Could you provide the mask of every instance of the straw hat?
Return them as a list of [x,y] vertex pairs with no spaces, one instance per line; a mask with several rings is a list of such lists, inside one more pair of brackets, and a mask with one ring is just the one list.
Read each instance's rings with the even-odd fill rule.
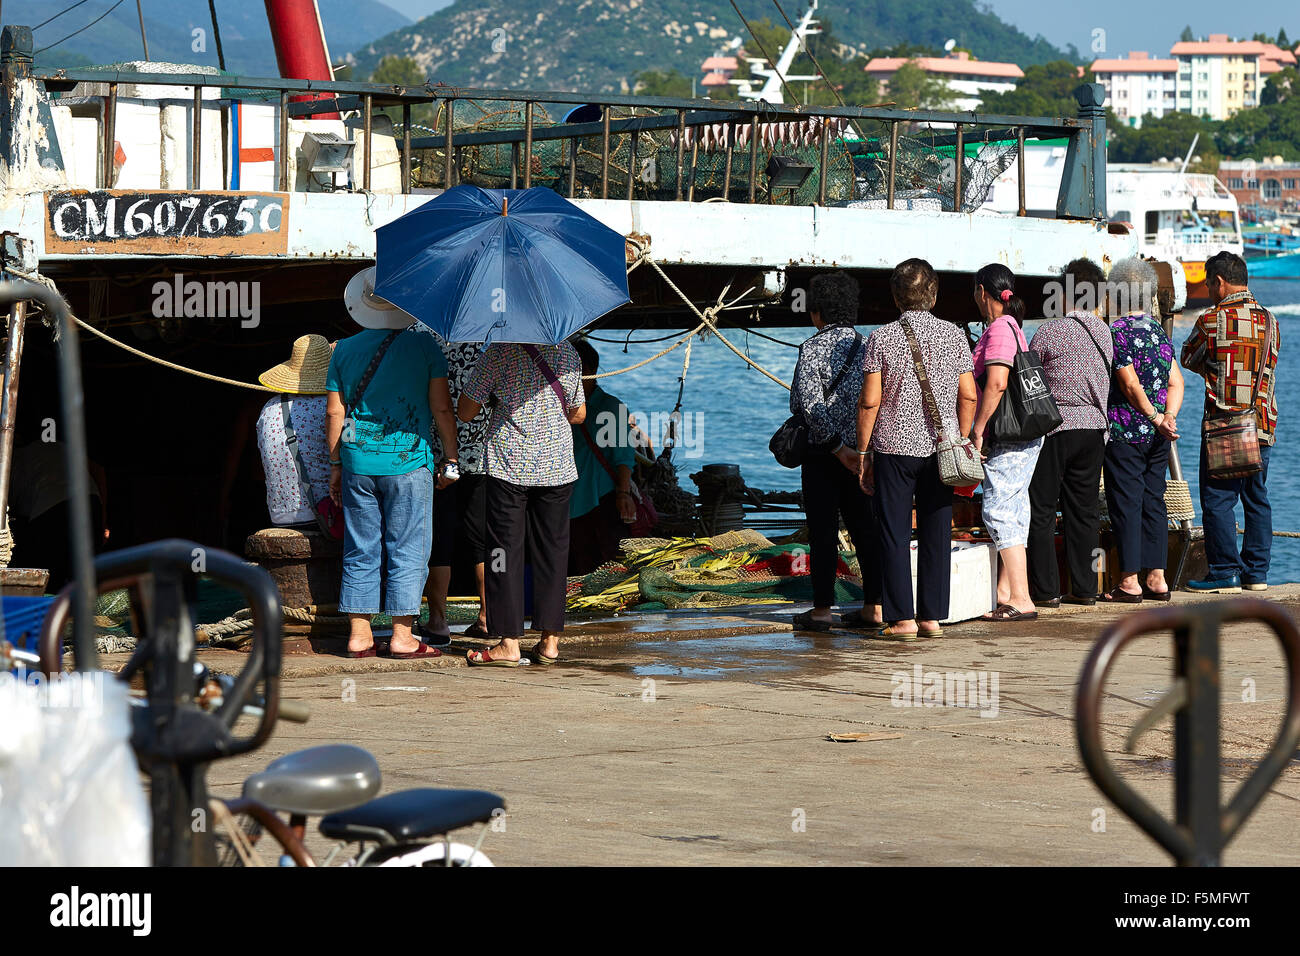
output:
[[405,329],[416,321],[414,317],[374,293],[376,267],[372,266],[354,275],[345,288],[344,295],[345,305],[354,320],[365,329]]
[[321,335],[312,334],[302,336],[295,340],[289,360],[273,367],[260,375],[258,381],[263,385],[279,393],[309,395],[322,395],[326,393],[327,374],[331,356],[331,347],[327,339]]

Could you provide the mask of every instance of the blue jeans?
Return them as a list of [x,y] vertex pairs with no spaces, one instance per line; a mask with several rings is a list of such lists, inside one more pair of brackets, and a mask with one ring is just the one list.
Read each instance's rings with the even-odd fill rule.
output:
[[341,493],[344,515],[343,572],[338,610],[342,613],[373,614],[381,611],[381,581],[383,586],[383,611],[393,616],[415,616],[419,614],[432,542],[432,517],[433,475],[426,466],[404,475],[368,476],[344,472]]
[[[1249,478],[1216,480],[1209,479],[1206,451],[1203,443],[1200,464],[1200,499],[1204,525],[1208,565],[1207,580],[1222,580],[1239,574],[1245,583],[1266,583],[1270,561],[1272,533],[1272,518],[1266,483],[1271,446],[1260,444],[1262,470]],[[1245,519],[1244,541],[1239,555],[1234,510],[1239,499],[1243,504]]]

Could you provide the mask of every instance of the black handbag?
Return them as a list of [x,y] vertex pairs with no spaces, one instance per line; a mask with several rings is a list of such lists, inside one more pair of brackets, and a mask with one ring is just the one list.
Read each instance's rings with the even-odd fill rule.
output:
[[[799,468],[811,452],[830,450],[830,444],[813,444],[808,441],[808,427],[801,414],[795,413],[790,416],[776,431],[769,442],[769,449],[778,463],[787,468]],[[855,341],[847,361],[824,391],[824,399],[834,392],[853,364],[861,347],[863,338],[855,329]]]
[[[1051,393],[1040,361],[1036,353],[1020,348],[1018,336],[1016,340],[1017,353],[1009,373],[1007,387],[989,423],[989,436],[995,443],[1021,443],[1033,441],[1046,435],[1060,425],[1063,419]],[[983,378],[987,383],[987,372]]]

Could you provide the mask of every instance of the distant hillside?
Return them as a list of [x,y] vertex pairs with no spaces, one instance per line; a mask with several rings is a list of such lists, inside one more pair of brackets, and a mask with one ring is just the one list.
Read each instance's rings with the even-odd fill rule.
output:
[[[144,0],[145,28],[151,59],[218,65],[207,0]],[[127,0],[92,27],[36,57],[37,66],[74,66],[144,58],[135,3]],[[217,0],[216,4],[227,68],[246,75],[277,76],[278,70],[262,0]],[[358,45],[409,25],[411,20],[377,0],[318,0],[330,55],[336,61]],[[85,26],[113,6],[114,0],[92,0],[36,29],[34,46],[38,51]],[[7,0],[3,4],[4,23],[35,26],[71,4],[73,0]],[[195,29],[203,30],[203,51],[193,50]]]
[[[420,21],[353,50],[359,75],[369,75],[383,55],[413,57],[433,80],[455,85],[617,92],[642,71],[672,69],[694,77],[702,60],[733,36],[749,37],[728,0],[457,0],[452,5]],[[1062,51],[1040,37],[1031,38],[968,0],[828,0],[820,5],[818,17],[830,23],[840,40],[862,52],[906,42],[938,48],[950,37],[982,59],[1012,60],[1024,66],[1078,55]],[[744,0],[738,4],[747,16],[784,24],[771,0]],[[804,7],[796,0],[781,4],[792,19],[800,15]]]

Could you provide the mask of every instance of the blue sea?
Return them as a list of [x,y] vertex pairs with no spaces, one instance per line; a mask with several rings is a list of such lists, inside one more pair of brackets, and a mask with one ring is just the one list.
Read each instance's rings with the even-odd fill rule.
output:
[[[778,465],[766,447],[771,434],[788,415],[788,392],[742,361],[719,340],[696,338],[691,354],[682,407],[688,419],[682,432],[688,446],[675,453],[680,483],[687,490],[696,491],[688,476],[710,463],[737,463],[748,485],[764,490],[798,490],[799,472]],[[1276,531],[1300,531],[1300,485],[1290,479],[1300,470],[1300,341],[1291,342],[1292,329],[1300,329],[1300,280],[1279,280],[1251,283],[1256,296],[1279,318],[1283,338],[1278,379],[1279,428],[1270,466],[1269,487]],[[683,360],[684,346],[646,366],[602,381],[603,388],[620,397],[646,426],[657,416],[664,420],[676,403]],[[1198,470],[1200,405],[1204,387],[1199,377],[1187,372],[1187,396],[1180,418],[1181,434],[1178,451],[1199,517]],[[669,334],[663,331],[633,332],[624,347],[626,332],[600,331],[592,334],[619,342],[597,342],[602,372],[626,367],[655,354],[676,340],[649,342]],[[797,356],[797,349],[726,327],[723,332],[733,344],[785,382],[790,380]],[[1271,582],[1300,582],[1300,539],[1274,538]],[[812,331],[790,328],[761,331],[795,346]],[[1189,310],[1174,331],[1175,354],[1189,333],[1195,311]]]

